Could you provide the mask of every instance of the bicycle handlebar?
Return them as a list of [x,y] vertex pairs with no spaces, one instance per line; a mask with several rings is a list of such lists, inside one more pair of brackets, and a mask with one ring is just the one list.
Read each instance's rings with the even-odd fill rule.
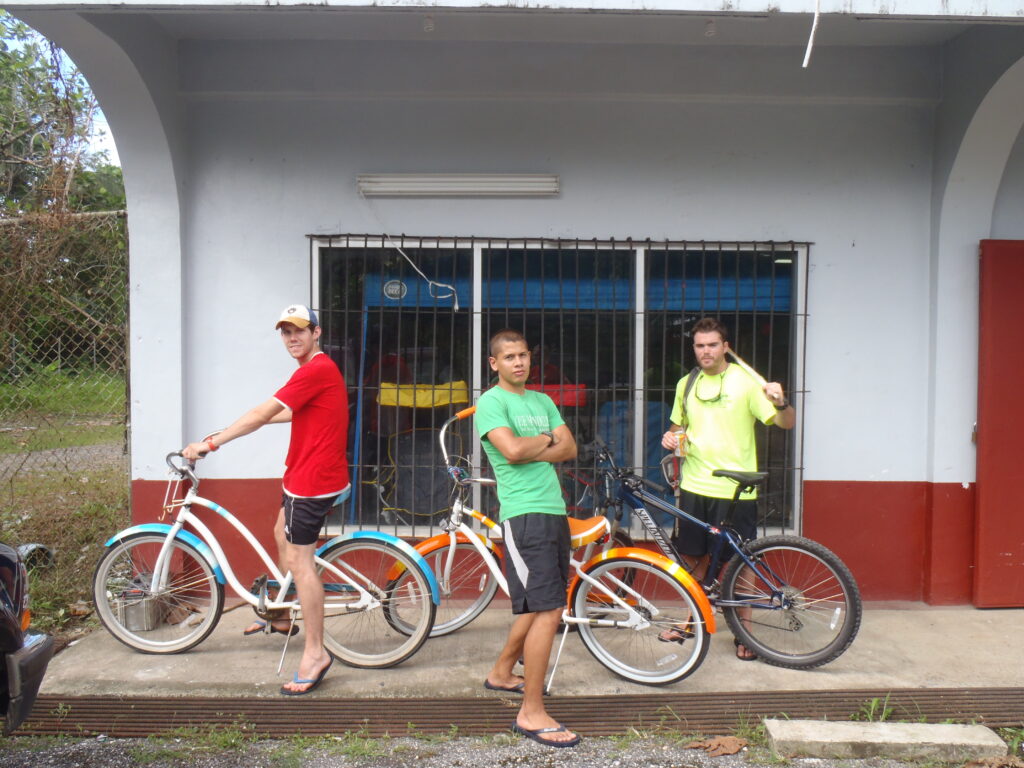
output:
[[198,484],[198,479],[194,472],[196,466],[194,461],[186,460],[181,466],[174,462],[175,457],[184,459],[183,454],[179,451],[169,453],[165,458],[165,461],[171,470],[173,472],[183,479],[187,478],[194,484]]

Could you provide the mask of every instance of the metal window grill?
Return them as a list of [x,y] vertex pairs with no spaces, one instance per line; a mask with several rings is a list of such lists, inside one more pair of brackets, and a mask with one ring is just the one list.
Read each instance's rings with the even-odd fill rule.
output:
[[[501,327],[522,330],[533,350],[529,385],[552,396],[581,447],[577,462],[559,467],[571,515],[593,515],[594,439],[599,434],[612,448],[617,461],[653,477],[660,472],[660,436],[667,426],[676,383],[695,363],[688,329],[703,315],[717,316],[729,329],[732,346],[768,379],[782,382],[791,398],[800,398],[806,281],[807,243],[570,240],[338,235],[310,235],[313,302],[320,306],[325,350],[338,363],[348,384],[350,403],[349,458],[356,484],[352,503],[330,523],[388,529],[405,536],[429,536],[447,506],[450,487],[437,446],[437,430],[453,412],[470,404],[493,382],[485,351],[488,338]],[[791,529],[799,526],[799,433],[758,427],[759,465],[772,474],[761,495],[762,521],[765,527]],[[453,433],[454,451],[485,462],[470,423]],[[493,517],[495,501],[488,492],[482,502]]]

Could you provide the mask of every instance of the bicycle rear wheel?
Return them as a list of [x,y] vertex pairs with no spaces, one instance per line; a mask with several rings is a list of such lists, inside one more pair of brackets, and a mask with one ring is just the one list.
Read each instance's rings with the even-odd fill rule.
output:
[[[787,668],[806,669],[823,665],[839,657],[853,641],[861,623],[862,607],[859,591],[851,572],[836,555],[819,543],[797,536],[770,536],[747,543],[746,551],[768,579],[768,584],[753,573],[739,557],[734,557],[727,567],[722,579],[721,596],[724,601],[749,601],[751,608],[723,607],[725,618],[735,637],[767,663]],[[785,606],[772,602],[772,589],[783,593]],[[750,619],[741,616],[739,612],[750,610]]]
[[[324,582],[325,600],[324,645],[331,654],[350,666],[365,668],[383,668],[396,665],[413,655],[428,637],[435,617],[435,609],[428,580],[418,564],[400,548],[380,540],[359,538],[341,542],[321,554],[322,559],[348,576],[380,602],[372,609],[354,608],[360,598],[359,592],[328,569],[319,567]],[[405,575],[400,584],[395,583],[394,573]]]
[[[695,600],[671,574],[646,562],[623,557],[602,562],[587,572],[596,582],[642,615],[649,624],[642,629],[596,626],[585,623],[577,624],[582,642],[595,658],[608,669],[626,679],[647,685],[664,685],[682,680],[699,667],[708,652],[709,636]],[[629,611],[615,603],[603,589],[580,578],[569,600],[574,616],[594,620],[614,620],[624,622],[629,619]],[[679,630],[679,640],[663,641],[658,637],[669,630]]]
[[[449,634],[469,624],[483,612],[494,598],[498,588],[498,582],[488,563],[471,542],[456,542],[450,574],[447,582],[444,577],[450,550],[448,543],[427,553],[421,553],[434,573],[440,587],[441,600],[430,636],[437,637]],[[500,566],[493,555],[487,554],[491,561],[490,565],[500,570]],[[409,575],[403,573],[397,586]]]
[[153,589],[155,564],[167,535],[138,533],[126,537],[109,547],[99,561],[93,580],[93,599],[101,622],[117,640],[141,652],[159,654],[179,653],[188,650],[204,640],[213,630],[219,620],[224,602],[224,591],[207,560],[191,545],[176,539],[171,542],[167,560],[167,575],[162,587]]

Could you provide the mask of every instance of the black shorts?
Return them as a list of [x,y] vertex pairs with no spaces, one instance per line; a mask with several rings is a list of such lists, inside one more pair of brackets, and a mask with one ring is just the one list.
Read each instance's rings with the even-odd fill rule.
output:
[[284,512],[284,530],[286,538],[290,543],[301,545],[316,544],[327,515],[338,496],[332,496],[319,498],[295,497],[283,493],[282,500],[282,508]]
[[[724,499],[702,496],[683,489],[681,493],[680,502],[681,508],[690,515],[715,526],[720,526],[733,503],[731,499]],[[687,521],[677,521],[672,538],[672,543],[680,554],[696,557],[709,553],[710,537],[703,529]],[[743,539],[752,539],[757,537],[757,501],[753,499],[737,501],[730,525]],[[732,553],[722,553],[724,557]]]
[[503,523],[506,577],[508,582],[513,614],[535,613],[565,607],[571,545],[568,520],[566,516],[540,513],[529,513],[510,518]]

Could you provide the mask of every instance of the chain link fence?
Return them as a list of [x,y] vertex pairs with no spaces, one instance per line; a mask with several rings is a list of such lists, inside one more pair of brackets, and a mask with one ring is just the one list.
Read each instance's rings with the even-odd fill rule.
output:
[[122,212],[93,214],[41,214],[0,221],[0,376],[0,509],[23,509],[31,497],[41,497],[50,505],[73,495],[76,508],[94,498],[101,503],[122,503],[128,498],[127,403],[128,252],[126,218]]

